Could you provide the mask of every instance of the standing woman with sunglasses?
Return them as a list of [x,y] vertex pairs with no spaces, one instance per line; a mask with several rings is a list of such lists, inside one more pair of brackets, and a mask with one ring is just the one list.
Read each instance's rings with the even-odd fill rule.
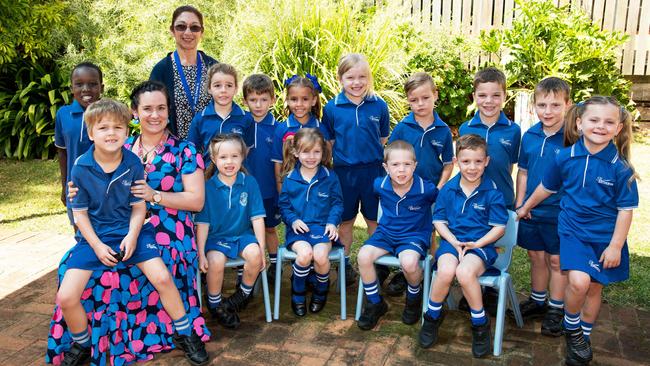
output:
[[207,69],[217,61],[203,52],[198,50],[198,44],[202,37],[204,30],[202,13],[191,5],[177,7],[173,13],[170,29],[176,43],[176,50],[170,53],[155,65],[149,79],[162,82],[169,92],[170,99],[169,122],[168,127],[171,133],[182,139],[186,139],[193,116],[205,108],[211,100],[207,90]]

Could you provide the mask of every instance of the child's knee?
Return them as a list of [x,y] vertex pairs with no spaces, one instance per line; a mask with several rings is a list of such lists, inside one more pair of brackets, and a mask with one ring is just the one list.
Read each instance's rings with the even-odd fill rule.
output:
[[357,262],[360,268],[361,267],[365,267],[372,266],[374,263],[375,258],[373,256],[371,251],[366,249],[365,247],[362,247],[357,257]]
[[261,270],[262,264],[262,255],[260,247],[257,245],[251,245],[247,248],[251,248],[248,252],[246,256],[246,264],[253,270],[257,270],[257,271]]
[[548,259],[548,265],[552,272],[561,272],[560,261],[559,255],[550,255]]
[[439,266],[436,272],[436,278],[437,282],[439,280],[444,282],[445,283],[451,283],[456,275],[456,268],[451,266]]
[[409,256],[404,258],[400,259],[400,265],[402,269],[402,271],[406,273],[407,274],[414,274],[418,273],[421,269],[419,267],[419,260],[414,256]]
[[313,255],[313,259],[316,264],[320,267],[321,267],[325,266],[329,264],[329,256],[327,252],[325,251],[315,251]]
[[64,310],[75,306],[79,303],[80,303],[80,298],[78,298],[71,293],[66,291],[59,290],[57,294],[57,302],[62,309]]
[[585,296],[589,290],[591,281],[588,276],[584,277],[585,276],[572,276],[569,280],[568,286],[569,286],[571,292],[578,295]]
[[311,263],[313,258],[313,254],[311,250],[303,250],[299,252],[298,251],[296,261],[302,266],[306,266],[310,264]]
[[466,266],[459,265],[456,269],[455,274],[458,281],[461,286],[474,283],[478,281],[478,277],[475,271],[471,269]]
[[152,284],[155,288],[166,288],[174,285],[172,281],[171,274],[167,271],[160,271],[149,276],[148,279]]

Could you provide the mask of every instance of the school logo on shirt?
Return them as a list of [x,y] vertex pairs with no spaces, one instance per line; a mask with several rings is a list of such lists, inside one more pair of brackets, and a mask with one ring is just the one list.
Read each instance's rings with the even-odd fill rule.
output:
[[505,138],[500,138],[499,141],[502,145],[507,146],[511,146],[512,144],[511,140],[503,139]]
[[409,207],[408,205],[408,210],[413,211],[419,211],[421,208],[421,206],[414,206],[410,205]]
[[476,210],[480,210],[484,211],[485,210],[485,206],[477,203],[473,203],[472,207]]
[[327,192],[319,192],[317,193],[318,197],[323,198],[328,198],[329,196]]
[[432,146],[442,148],[443,146],[442,142],[435,140],[431,140],[430,142]]
[[380,121],[380,117],[378,116],[370,116],[368,117],[369,119],[370,120],[374,122],[378,122],[377,123]]
[[602,184],[600,185],[611,186],[609,187],[614,186],[614,182],[611,180],[602,178],[600,176],[596,178],[597,183]]
[[272,144],[273,140],[269,135],[268,138],[267,136],[265,140],[268,144]]
[[241,134],[239,135],[243,134],[243,132],[241,128],[237,128],[236,127],[232,128],[231,132],[237,134]]
[[589,260],[588,264],[590,264],[588,265],[597,271],[597,272],[601,272],[600,268],[600,264],[598,263],[593,262],[593,260]]
[[248,196],[247,192],[242,192],[240,195],[239,202],[241,206],[245,207],[247,204],[248,200]]
[[558,155],[560,151],[560,148],[555,148],[554,151],[556,155]]
[[124,178],[121,182],[123,186],[127,186],[127,187],[131,185],[131,182],[129,180],[125,179]]

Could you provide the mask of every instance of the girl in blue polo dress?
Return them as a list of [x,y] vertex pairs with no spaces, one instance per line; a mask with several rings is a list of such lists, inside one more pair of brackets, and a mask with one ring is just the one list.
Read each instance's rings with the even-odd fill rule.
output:
[[[205,202],[202,211],[197,214],[195,218],[200,270],[206,274],[208,291],[208,310],[224,327],[235,328],[239,325],[238,313],[246,306],[255,281],[260,271],[264,268],[265,230],[264,219],[265,211],[259,187],[254,177],[244,173],[242,167],[246,152],[245,143],[238,134],[222,134],[213,138],[208,146],[212,164],[206,171]],[[226,260],[240,258],[245,259],[243,278],[235,293],[223,301],[221,293]]]
[[629,255],[626,239],[632,220],[632,210],[638,206],[637,174],[630,162],[630,145],[632,141],[632,117],[613,97],[596,96],[572,107],[568,112],[565,129],[565,145],[571,145],[560,151],[546,172],[541,184],[517,212],[519,218],[529,218],[531,209],[561,188],[565,191],[560,204],[561,210],[558,219],[558,232],[560,239],[560,263],[562,271],[568,271],[568,285],[565,292],[564,325],[567,348],[566,362],[571,365],[588,363],[592,358],[591,343],[584,333],[589,333],[600,309],[602,289],[605,285],[626,280],[629,276]]
[[329,254],[332,247],[338,240],[338,226],[341,221],[343,206],[342,192],[338,178],[331,168],[331,151],[320,130],[312,128],[302,128],[286,143],[282,169],[284,179],[279,199],[279,208],[286,227],[286,246],[298,254],[293,266],[292,289],[292,309],[297,316],[306,315],[305,286],[310,270],[310,265],[313,259],[316,279],[316,283],[309,307],[310,312],[315,313],[321,311],[326,302],[329,285],[329,273],[330,269]]

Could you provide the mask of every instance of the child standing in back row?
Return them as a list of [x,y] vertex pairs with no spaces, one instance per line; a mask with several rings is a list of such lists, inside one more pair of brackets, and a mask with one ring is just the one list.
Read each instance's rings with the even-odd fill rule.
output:
[[568,281],[564,299],[564,332],[566,339],[566,365],[584,365],[589,363],[593,356],[589,337],[584,334],[590,332],[600,310],[603,287],[608,284],[623,281],[629,278],[629,253],[626,239],[632,222],[633,211],[638,205],[637,175],[630,161],[630,148],[633,140],[631,115],[612,97],[596,96],[569,108],[565,129],[565,145],[572,145],[561,150],[547,169],[540,185],[517,212],[519,218],[531,218],[531,209],[553,194],[563,189],[558,220],[558,232],[560,239],[560,269],[567,272]]

